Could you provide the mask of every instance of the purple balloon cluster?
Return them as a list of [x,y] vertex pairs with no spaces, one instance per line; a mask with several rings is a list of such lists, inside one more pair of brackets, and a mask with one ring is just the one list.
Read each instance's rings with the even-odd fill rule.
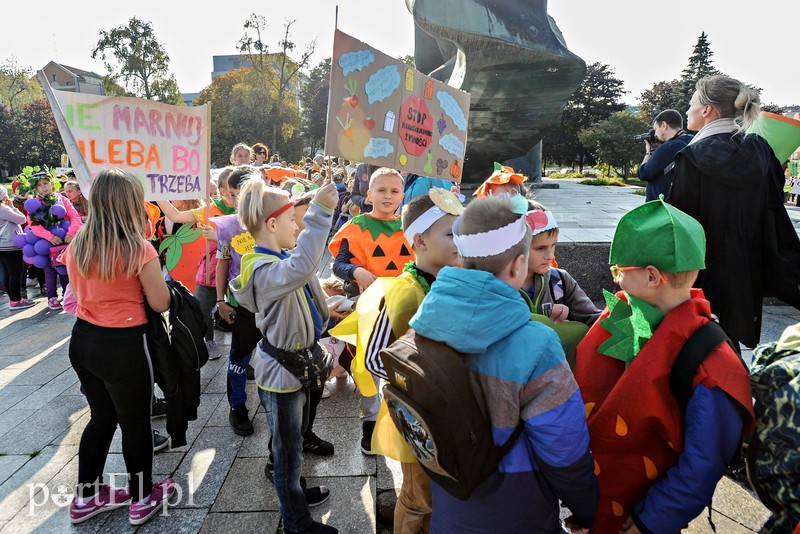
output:
[[[50,253],[51,244],[48,240],[36,236],[29,225],[22,234],[15,235],[13,239],[14,245],[23,251],[23,260],[27,263],[39,268],[43,268],[51,262]],[[63,206],[56,204],[49,208],[50,224],[47,229],[56,236],[64,240],[71,221],[64,219],[66,211]],[[24,207],[33,220],[41,221],[45,224],[47,215],[46,206],[38,199],[32,198],[25,201]],[[67,275],[66,266],[60,265],[55,268],[59,274]]]

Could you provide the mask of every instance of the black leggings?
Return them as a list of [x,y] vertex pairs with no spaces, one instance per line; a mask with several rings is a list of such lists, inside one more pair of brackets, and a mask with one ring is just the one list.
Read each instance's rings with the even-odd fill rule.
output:
[[3,267],[3,277],[2,282],[9,297],[10,301],[19,301],[21,298],[21,290],[23,279],[23,270],[24,268],[22,250],[4,250],[0,252],[0,263]]
[[90,407],[90,420],[82,435],[79,448],[78,483],[78,495],[85,498],[94,494],[102,480],[104,467],[112,440],[118,424],[122,433],[122,450],[129,477],[130,495],[135,502],[150,494],[152,487],[153,438],[150,419],[153,390],[152,365],[146,343],[145,326],[125,328],[104,328],[78,319],[73,328],[69,349],[70,361],[79,378]]

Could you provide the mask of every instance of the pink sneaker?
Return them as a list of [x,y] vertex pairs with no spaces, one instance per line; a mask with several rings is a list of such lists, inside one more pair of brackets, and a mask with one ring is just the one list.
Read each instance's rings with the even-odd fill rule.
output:
[[51,310],[58,310],[58,311],[62,310],[62,306],[57,297],[52,297],[48,299],[48,308]]
[[169,498],[174,494],[176,487],[174,480],[169,477],[162,481],[154,484],[149,498],[138,502],[132,502],[130,506],[129,515],[130,524],[135,526],[140,525],[146,522],[154,515],[168,504]]
[[18,301],[10,301],[9,305],[9,309],[13,311],[27,308],[35,306],[35,302],[23,298]]
[[104,483],[95,495],[84,505],[79,505],[76,497],[72,501],[69,508],[71,523],[76,524],[81,523],[98,514],[125,506],[129,503],[130,499],[129,491],[126,489],[113,489]]

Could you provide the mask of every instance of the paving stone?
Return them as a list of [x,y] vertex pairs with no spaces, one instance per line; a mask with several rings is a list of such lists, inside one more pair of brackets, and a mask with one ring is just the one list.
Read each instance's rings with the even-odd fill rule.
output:
[[335,448],[335,455],[326,457],[305,454],[302,474],[306,477],[335,475],[340,476],[349,476],[376,475],[376,457],[364,455],[360,450],[361,424],[359,418],[317,418],[313,429],[317,435],[333,443]]
[[259,412],[253,417],[254,434],[250,436],[245,437],[238,453],[238,458],[249,457],[254,457],[266,459],[269,451],[268,446],[270,431],[266,420],[266,416],[263,412]]
[[363,534],[376,532],[376,489],[375,478],[362,476],[350,477],[333,476],[309,478],[307,480],[309,486],[323,485],[328,486],[331,491],[330,498],[327,502],[311,510],[312,516],[315,520],[335,527],[343,534]]
[[[23,385],[8,384],[10,385],[0,386],[0,405],[5,410],[13,408],[20,402],[26,399],[34,392],[39,389],[39,386],[31,385],[27,386]],[[6,429],[9,427],[0,424],[0,429]],[[0,430],[0,434],[4,431]]]
[[13,432],[8,432],[0,438],[0,451],[8,453],[31,453],[48,445],[61,434],[88,409],[84,400],[73,396],[55,398],[25,420],[24,424],[17,425]]
[[157,514],[149,521],[135,531],[140,534],[163,534],[167,532],[171,534],[193,534],[200,531],[208,513],[208,509],[204,508],[194,509],[184,509],[168,507],[165,511]]
[[77,447],[71,446],[50,446],[44,448],[39,454],[32,458],[21,467],[10,477],[4,483],[0,484],[0,520],[10,520],[23,508],[27,507],[32,494],[33,496],[36,492],[35,484],[48,484],[53,477],[63,469],[65,465],[77,455]]
[[[181,462],[186,455],[186,452],[159,452],[154,454],[153,459],[153,480],[158,481],[173,474],[178,468]],[[123,455],[114,453],[108,455],[105,465],[104,474],[104,482],[115,487],[122,487],[127,485],[127,469],[125,464]]]
[[727,477],[723,477],[717,487],[712,500],[713,509],[737,522],[756,531],[770,516],[769,510],[749,492]]
[[264,471],[266,460],[257,458],[236,458],[212,508],[212,512],[236,512],[279,511],[279,500],[273,484],[266,477]]
[[51,354],[37,360],[37,357],[32,357],[25,361],[15,364],[12,368],[17,370],[21,373],[13,382],[14,385],[42,385],[46,384],[66,370],[72,368],[67,355],[61,354]]
[[[13,432],[16,427],[34,414],[31,410],[18,408],[3,411],[0,415],[0,440],[4,436]],[[0,453],[4,453],[8,454],[10,452],[0,447]]]
[[4,482],[26,463],[31,459],[29,455],[5,455],[0,457],[0,485]]
[[280,514],[277,512],[265,512],[210,513],[207,515],[200,534],[223,534],[243,532],[259,532],[272,533],[277,532],[280,524]]
[[354,391],[356,386],[349,380],[336,380],[334,389],[330,398],[322,399],[318,408],[317,419],[324,418],[334,418],[339,417],[343,418],[356,417],[360,417],[359,394]]
[[35,507],[28,506],[20,510],[9,524],[9,528],[22,532],[62,532],[70,529],[68,507],[74,496],[74,489],[78,474],[78,457],[74,456],[44,487],[38,490],[31,502],[36,503]]
[[35,410],[40,408],[51,401],[58,396],[64,394],[73,394],[79,391],[79,384],[78,377],[71,368],[66,370],[30,395],[25,401],[25,407],[31,410]]
[[210,508],[215,501],[233,463],[243,438],[229,432],[220,432],[219,428],[210,427],[203,430],[197,438],[189,451],[183,459],[174,477],[176,481],[183,490],[183,498],[176,507]]
[[402,486],[403,476],[401,467],[401,463],[390,458],[380,456],[376,458],[377,474],[377,491],[382,491],[392,489],[398,489]]

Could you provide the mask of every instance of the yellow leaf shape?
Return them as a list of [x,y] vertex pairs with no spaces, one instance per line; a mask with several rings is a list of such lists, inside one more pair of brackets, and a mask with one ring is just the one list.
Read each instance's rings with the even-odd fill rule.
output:
[[587,420],[595,405],[597,403],[591,402],[590,402],[585,404],[585,408],[586,416]]
[[647,457],[643,455],[643,460],[645,469],[645,473],[648,479],[652,480],[656,479],[658,475],[658,471],[654,463]]
[[625,421],[619,416],[617,416],[616,428],[615,429],[617,435],[622,437],[628,434],[628,427]]
[[612,510],[613,514],[617,517],[622,517],[624,512],[622,504],[616,501],[612,501]]

